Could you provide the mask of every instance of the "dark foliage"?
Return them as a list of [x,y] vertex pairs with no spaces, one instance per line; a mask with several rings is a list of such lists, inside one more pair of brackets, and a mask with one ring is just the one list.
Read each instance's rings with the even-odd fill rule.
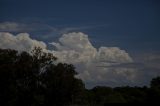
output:
[[54,63],[56,59],[52,54],[47,53],[43,53],[41,49],[39,48],[34,48],[36,49],[32,51],[32,55],[26,52],[18,53],[17,51],[13,50],[4,50],[0,49],[0,100],[0,104],[3,105],[15,106],[19,105],[23,106],[52,105],[67,105],[76,103],[81,102],[82,97],[78,95],[83,95],[84,87],[84,85],[81,80],[74,77],[77,73],[76,73],[74,68],[73,65],[58,63],[60,64],[54,64]]
[[82,81],[82,80],[73,77],[77,74],[73,65],[62,63],[55,63],[56,59],[53,55],[49,53],[44,53],[40,48],[36,48],[30,54],[26,52],[18,53],[17,51],[13,50],[4,49],[0,49],[0,105],[3,106],[61,106],[71,106],[75,105],[96,106],[103,106],[109,103],[160,103],[160,77],[154,78],[151,82],[151,88],[145,87],[118,87],[114,88],[98,86],[90,90],[86,89]]

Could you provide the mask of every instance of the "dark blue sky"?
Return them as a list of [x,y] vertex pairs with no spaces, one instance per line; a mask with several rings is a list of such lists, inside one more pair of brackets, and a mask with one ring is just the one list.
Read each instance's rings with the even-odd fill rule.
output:
[[[160,0],[0,0],[0,22],[16,22],[26,24],[38,23],[38,24],[51,26],[55,28],[65,29],[66,28],[73,28],[69,31],[78,31],[83,32],[89,35],[89,37],[95,46],[117,46],[128,51],[132,54],[139,52],[160,52]],[[35,32],[30,32],[33,37],[38,38],[42,40],[51,41],[56,40],[50,38],[57,38],[54,36],[60,36],[56,33],[52,33],[48,34],[48,39],[43,37],[47,32],[42,30],[40,31],[36,30]]]

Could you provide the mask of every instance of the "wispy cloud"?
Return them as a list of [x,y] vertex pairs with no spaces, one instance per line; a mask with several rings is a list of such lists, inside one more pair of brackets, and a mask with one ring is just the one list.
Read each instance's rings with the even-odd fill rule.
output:
[[95,24],[91,25],[86,25],[82,26],[68,27],[64,27],[60,29],[59,28],[59,33],[62,34],[71,32],[78,31],[76,32],[87,30],[98,28],[109,26],[108,24],[98,25],[93,25]]
[[21,32],[27,32],[42,31],[56,31],[56,29],[55,28],[45,24],[33,23],[32,24],[28,23],[29,24],[25,23],[11,22],[3,22],[1,23],[0,24],[0,31],[3,32],[18,32],[16,33]]
[[4,23],[0,23],[0,31],[4,31],[8,32],[6,31],[13,32],[18,32],[24,30],[26,30],[26,25],[24,24],[20,24],[13,22],[2,22]]
[[[141,69],[147,66],[144,65],[146,64],[133,62],[127,63],[117,63],[107,62],[103,65],[99,66],[96,67],[106,68],[104,67],[109,68],[125,68],[123,67],[128,68],[136,68]],[[106,63],[110,63],[110,65],[106,65]]]
[[12,22],[4,22],[0,23],[0,31],[3,32],[18,32],[16,33],[21,32],[36,32],[36,31],[38,32],[43,31],[51,34],[52,33],[63,34],[71,32],[73,32],[77,31],[77,32],[90,29],[94,29],[95,28],[109,26],[107,25],[92,25],[76,26],[60,26],[60,27],[48,25],[49,24],[39,23],[28,23]]

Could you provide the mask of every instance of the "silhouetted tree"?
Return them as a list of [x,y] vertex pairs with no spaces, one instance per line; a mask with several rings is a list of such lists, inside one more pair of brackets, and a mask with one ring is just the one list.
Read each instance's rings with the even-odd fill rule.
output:
[[36,48],[30,53],[24,52],[18,53],[17,51],[13,50],[4,50],[0,49],[0,86],[1,84],[0,91],[0,100],[1,104],[6,105],[21,105],[25,106],[38,105],[67,105],[72,104],[77,102],[81,102],[81,100],[80,96],[84,89],[84,85],[81,80],[74,77],[77,73],[75,72],[75,68],[71,65],[59,63],[60,64],[53,64],[56,59],[52,54],[42,52],[42,49],[38,48]]
[[42,48],[35,48],[31,53],[23,52],[17,52],[16,50],[4,49],[0,49],[0,106],[15,106],[19,105],[26,106],[69,106],[75,105],[98,106],[103,106],[109,103],[160,103],[160,77],[152,79],[151,83],[150,88],[146,87],[128,87],[130,86],[122,87],[118,87],[114,88],[102,86],[98,86],[91,89],[85,89],[85,85],[83,84],[82,80],[75,78],[76,73],[74,65],[63,63],[57,63],[55,62],[57,58],[52,55],[53,54],[42,52]]
[[125,99],[126,103],[144,103],[146,101],[146,97],[147,97],[145,89],[138,87],[131,87],[128,86],[124,87],[120,87],[114,88],[114,91],[118,93]]
[[156,77],[158,78],[153,78],[151,82],[151,87],[154,88],[159,88],[160,90],[160,77]]
[[[65,105],[77,103],[78,101],[81,102],[82,102],[82,98],[78,98],[80,94],[81,95],[82,95],[84,88],[85,90],[84,85],[80,79],[77,79],[74,77],[77,73],[73,70],[75,70],[73,66],[74,65],[70,65],[60,63],[55,66],[56,65],[52,65],[49,67],[47,67],[47,71],[44,74],[43,84],[44,82],[46,85],[46,93],[45,97],[46,103],[44,104],[51,105],[49,104],[56,105],[61,105],[65,104]],[[54,101],[53,99],[54,97]]]
[[148,91],[148,102],[155,103],[160,103],[160,77],[156,77],[158,78],[153,78],[150,85],[151,87]]

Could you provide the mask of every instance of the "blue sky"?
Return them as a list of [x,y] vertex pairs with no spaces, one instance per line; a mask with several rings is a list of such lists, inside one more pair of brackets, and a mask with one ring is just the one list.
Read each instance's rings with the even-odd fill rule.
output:
[[[160,35],[160,11],[159,13],[160,8],[160,4],[159,0],[0,0],[0,14],[1,12],[0,22],[8,22],[31,23],[39,23],[52,26],[58,28],[75,28],[75,31],[78,31],[86,33],[90,36],[91,41],[97,46],[103,45],[112,46],[118,46],[124,49],[131,51],[140,51],[144,50],[155,51],[159,51],[160,49],[159,45]],[[38,36],[35,38],[43,38],[43,33],[46,34],[45,31],[38,31],[32,33]],[[56,33],[49,36],[58,36]]]
[[[159,50],[160,40],[160,11],[159,13],[160,8],[160,4],[159,0],[0,0],[0,14],[1,12],[0,21],[3,22],[8,21],[26,23],[40,23],[49,25],[55,27],[65,28],[70,27],[82,27],[76,31],[81,31],[87,33],[93,41],[95,45],[99,45],[119,46],[126,49],[130,50],[134,50],[139,49],[138,46],[142,49],[148,50],[150,49]],[[84,27],[90,27],[88,28],[82,28]]]
[[[150,56],[156,60],[150,60],[153,61],[149,64],[156,66],[157,62],[159,62],[160,52],[160,0],[0,0],[0,32],[9,32],[15,34],[22,32],[26,32],[30,34],[31,38],[48,42],[56,41],[60,38],[62,34],[70,32],[82,32],[88,35],[90,40],[94,46],[94,47],[99,48],[100,46],[115,47],[119,47],[127,51],[132,57],[137,62],[146,62],[145,57]],[[18,29],[3,29],[3,25],[7,23],[8,24],[12,23],[13,24],[19,25]],[[158,66],[158,70],[160,69]]]
[[[90,27],[80,29],[76,31],[81,31],[87,33],[94,44],[98,46],[103,45],[114,46],[118,46],[124,49],[128,49],[130,51],[138,51],[145,50],[155,51],[160,50],[159,43],[160,37],[160,11],[159,13],[160,8],[160,4],[159,0],[89,0],[32,0],[1,0],[0,7],[0,11],[1,15],[0,20],[2,22],[6,21],[10,21],[26,23],[32,23],[30,22],[36,23],[41,22],[41,23],[50,25],[54,27],[60,27],[64,28],[71,27]],[[56,36],[55,34],[51,36]],[[37,32],[39,35],[38,31]]]

